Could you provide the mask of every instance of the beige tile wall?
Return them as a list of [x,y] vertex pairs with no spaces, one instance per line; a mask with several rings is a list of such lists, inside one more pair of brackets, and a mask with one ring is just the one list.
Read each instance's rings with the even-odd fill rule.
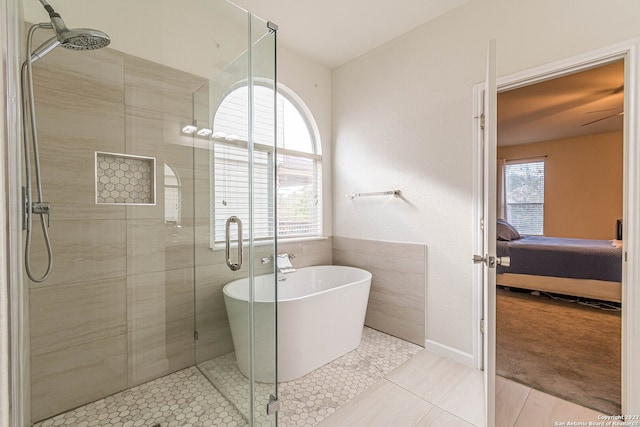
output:
[[292,260],[293,266],[297,268],[319,265],[332,265],[333,261],[332,256],[332,237],[316,240],[312,240],[295,243],[279,243],[278,248],[278,254],[286,253],[296,255]]
[[[44,197],[52,206],[50,231],[55,259],[52,276],[42,284],[30,283],[32,420],[36,421],[194,364],[194,194],[193,139],[180,134],[181,127],[193,118],[192,95],[206,80],[108,49],[89,52],[74,52],[58,49],[34,65],[35,92],[41,155]],[[142,155],[156,158],[157,204],[153,206],[123,206],[95,205],[94,151]],[[164,166],[166,162],[175,170],[181,182],[181,224],[169,224],[164,222]],[[34,234],[32,263],[38,273],[46,264],[46,253],[40,233]]]
[[373,277],[365,322],[365,325],[422,346],[425,346],[425,331],[427,247],[421,244],[388,242],[347,238],[333,236],[333,263],[337,265],[346,265],[362,268],[371,272]]

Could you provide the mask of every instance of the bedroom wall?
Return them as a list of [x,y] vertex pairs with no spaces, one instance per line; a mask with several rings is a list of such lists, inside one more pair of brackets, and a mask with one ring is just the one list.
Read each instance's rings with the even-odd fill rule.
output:
[[[427,347],[471,364],[473,344],[472,317],[472,286],[473,224],[472,134],[474,130],[472,86],[484,80],[487,39],[497,38],[497,69],[500,76],[538,66],[639,36],[640,3],[618,0],[604,3],[597,0],[575,2],[508,0],[487,0],[470,2],[334,70],[333,75],[334,237],[421,243],[429,246],[427,288]],[[351,201],[343,195],[355,191],[379,191],[401,189],[404,199],[382,197]]]
[[498,157],[509,160],[532,157],[547,156],[545,160],[545,191],[544,234],[548,236],[593,239],[616,239],[616,220],[622,218],[623,174],[623,132],[614,132],[595,135],[527,144],[502,147],[498,147]]

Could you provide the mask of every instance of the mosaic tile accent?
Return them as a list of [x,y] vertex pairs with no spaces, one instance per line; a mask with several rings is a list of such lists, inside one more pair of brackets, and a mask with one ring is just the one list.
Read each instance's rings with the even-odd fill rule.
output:
[[[413,356],[423,348],[419,346],[372,329],[364,327],[361,345],[355,350],[312,372],[301,378],[278,384],[279,399],[281,403],[278,420],[278,426],[314,426]],[[248,416],[249,404],[246,397],[248,393],[248,380],[238,370],[234,353],[230,353],[208,361],[200,365],[203,372],[243,415]],[[273,385],[256,383],[256,396],[260,396],[260,400],[256,406],[256,426],[271,425],[263,412]]]
[[[202,374],[195,366],[144,384],[38,423],[34,427],[72,426],[83,427],[111,426],[132,427],[159,425],[163,427],[239,427],[248,426],[249,401],[248,379],[242,375],[237,367],[234,353],[230,353],[200,364]],[[302,426],[315,426],[342,406],[421,350],[419,346],[365,327],[361,343],[357,349],[320,368],[301,378],[278,384],[281,405],[278,417],[278,425],[287,427]],[[266,405],[273,390],[273,384],[256,383],[255,425],[259,427],[275,427],[275,416],[266,416]],[[215,389],[203,374],[215,384]]]
[[155,159],[128,155],[96,152],[96,204],[155,204]]

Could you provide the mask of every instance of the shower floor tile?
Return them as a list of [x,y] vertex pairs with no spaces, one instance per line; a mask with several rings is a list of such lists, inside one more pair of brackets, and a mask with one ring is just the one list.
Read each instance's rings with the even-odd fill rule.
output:
[[[70,426],[79,427],[111,426],[132,427],[150,427],[158,425],[162,427],[207,427],[211,426],[234,427],[247,426],[249,414],[249,383],[236,366],[235,353],[230,353],[200,364],[201,373],[195,366],[152,381],[38,423],[34,427]],[[281,403],[277,425],[287,427],[316,425],[418,352],[422,347],[365,327],[361,343],[357,349],[299,379],[278,384],[279,399]],[[254,413],[256,426],[275,426],[274,416],[266,416],[266,406],[273,391],[273,384],[255,383],[256,404]],[[213,387],[203,373],[212,381]]]
[[70,426],[79,427],[110,426],[133,427],[143,426],[148,427],[158,425],[162,427],[213,426],[236,427],[248,425],[246,420],[222,394],[216,390],[202,374],[194,366],[86,405],[38,423],[34,427]]

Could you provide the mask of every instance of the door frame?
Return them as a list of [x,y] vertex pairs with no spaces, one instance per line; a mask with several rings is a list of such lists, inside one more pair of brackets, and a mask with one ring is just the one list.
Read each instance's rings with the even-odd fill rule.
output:
[[[640,70],[640,37],[599,49],[501,77],[496,80],[498,93],[547,80],[608,63],[624,58],[624,80],[623,171],[623,217],[625,226],[623,232],[624,250],[622,278],[622,414],[640,414],[640,365],[632,363],[640,352],[640,146],[640,120],[638,116],[640,104],[640,89],[637,74]],[[484,82],[473,87],[474,113],[473,152],[473,225],[473,253],[482,253],[482,232],[481,228],[483,199],[482,188],[483,177],[482,158],[482,132],[477,124],[483,100]],[[483,369],[483,335],[479,329],[483,314],[482,275],[476,270],[472,273],[473,323],[473,337],[474,364],[479,369]],[[495,355],[496,348],[488,349]],[[485,325],[493,325],[485,320]]]

